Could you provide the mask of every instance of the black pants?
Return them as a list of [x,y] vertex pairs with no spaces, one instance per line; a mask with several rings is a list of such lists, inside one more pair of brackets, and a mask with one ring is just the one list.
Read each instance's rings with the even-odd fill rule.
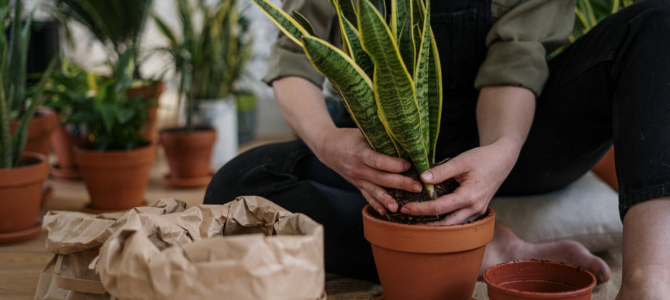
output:
[[[542,94],[537,100],[537,108],[531,131],[514,168],[499,190],[499,195],[523,195],[550,192],[566,186],[590,170],[614,142],[616,153],[616,165],[620,189],[620,208],[622,219],[629,207],[640,202],[670,195],[670,4],[660,0],[644,0],[606,19],[585,36],[549,62],[551,75]],[[320,162],[301,141],[259,147],[246,152],[223,167],[210,183],[205,198],[206,204],[222,204],[242,195],[257,195],[265,197],[291,211],[305,213],[325,226],[325,256],[327,272],[374,281],[378,281],[370,246],[363,238],[361,211],[366,202],[357,189]],[[470,87],[472,81],[459,85],[447,80],[462,76],[473,77],[471,70],[455,69],[461,62],[458,55],[467,55],[475,61],[478,49],[468,51],[440,53],[441,59],[453,68],[445,70],[445,113],[440,142],[441,156],[453,156],[478,145],[475,111],[477,91]],[[452,12],[432,11],[438,17],[433,26],[439,43],[459,29],[480,28],[472,34],[480,35],[488,25],[481,21],[487,17],[461,18]],[[450,22],[450,32],[438,33],[439,22]]]

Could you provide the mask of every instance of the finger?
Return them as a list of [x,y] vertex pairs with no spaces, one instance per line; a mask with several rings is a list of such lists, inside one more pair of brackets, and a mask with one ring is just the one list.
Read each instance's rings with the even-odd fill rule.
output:
[[362,154],[362,159],[363,163],[375,169],[385,171],[396,173],[404,172],[410,168],[410,163],[400,158],[393,157],[385,155],[370,149],[366,149]]
[[467,172],[468,168],[467,160],[462,158],[457,157],[442,164],[434,167],[429,170],[422,173],[421,176],[422,181],[429,184],[437,184],[449,179],[457,176]]
[[406,214],[418,216],[425,215],[440,215],[470,206],[473,201],[468,197],[466,193],[462,192],[457,189],[454,193],[443,196],[433,201],[417,202],[408,203],[401,208],[401,212]]
[[424,225],[435,226],[445,226],[450,225],[461,224],[465,223],[469,220],[473,220],[477,218],[472,216],[472,212],[468,209],[461,209],[454,212],[446,216],[442,220],[434,222],[427,223]]
[[398,205],[394,198],[388,194],[386,190],[379,186],[368,181],[361,180],[359,188],[367,192],[369,196],[370,196],[380,203],[386,208],[392,212],[396,212]]
[[421,183],[408,177],[394,173],[385,172],[381,171],[371,168],[365,168],[360,171],[360,178],[371,182],[377,185],[390,188],[399,189],[415,193],[419,193],[424,189]]
[[385,215],[386,211],[386,210],[383,205],[371,196],[370,197],[369,193],[364,190],[361,190],[361,192],[364,197],[369,204],[381,215]]

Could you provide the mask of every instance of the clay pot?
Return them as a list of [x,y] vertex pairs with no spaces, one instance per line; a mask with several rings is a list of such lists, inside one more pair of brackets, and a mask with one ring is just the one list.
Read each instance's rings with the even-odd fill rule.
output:
[[211,180],[212,174],[209,165],[212,150],[216,137],[216,131],[210,127],[201,127],[189,132],[181,128],[162,130],[159,135],[160,142],[164,147],[170,169],[170,174],[164,178],[164,183],[169,186],[180,187],[198,187],[207,186]]
[[74,152],[74,148],[80,141],[77,137],[73,136],[68,130],[68,125],[62,125],[57,127],[51,137],[51,142],[54,152],[58,159],[58,164],[54,165],[50,171],[51,175],[57,178],[64,179],[81,179],[81,175],[79,171],[79,168],[75,160]]
[[615,164],[615,157],[614,148],[612,147],[598,163],[592,170],[597,175],[617,192],[619,191],[619,189],[616,171]]
[[41,225],[38,220],[40,206],[42,198],[42,191],[44,182],[48,175],[48,164],[45,157],[38,153],[28,152],[24,152],[23,158],[24,166],[10,169],[0,169],[0,213],[0,244],[16,242],[32,238],[40,233],[41,229]]
[[586,300],[591,299],[591,294],[596,284],[595,276],[582,268],[562,263],[546,261],[530,260],[524,260],[500,264],[487,269],[484,275],[484,280],[487,284],[489,299],[494,300],[553,299],[551,300]]
[[75,157],[91,199],[91,203],[85,210],[100,212],[105,211],[121,211],[143,205],[144,197],[148,183],[150,170],[155,154],[155,143],[129,151],[102,151],[88,150],[77,147],[75,149]]
[[364,237],[371,243],[377,269],[386,300],[420,299],[425,300],[470,300],[474,290],[483,257],[486,244],[493,239],[495,212],[489,207],[487,211],[487,217],[469,224],[446,226],[409,225],[389,222],[381,219],[371,206],[367,205],[363,211]]
[[145,85],[140,87],[132,88],[126,93],[129,98],[135,97],[141,95],[142,99],[147,100],[153,100],[154,104],[150,109],[148,116],[148,120],[143,133],[144,138],[149,141],[154,141],[154,130],[156,119],[158,105],[160,96],[164,90],[165,86],[163,82],[159,81],[152,81]]
[[[59,122],[57,114],[52,109],[44,108],[38,108],[36,114],[30,123],[28,131],[28,137],[24,151],[35,152],[43,155],[48,158],[51,146],[50,139],[52,133],[58,126]],[[20,122],[19,120],[10,121],[10,129],[13,134],[18,127]]]

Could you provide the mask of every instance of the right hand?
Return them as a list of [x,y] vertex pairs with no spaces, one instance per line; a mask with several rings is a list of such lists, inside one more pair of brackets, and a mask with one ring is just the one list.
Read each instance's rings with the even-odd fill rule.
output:
[[410,178],[396,173],[404,172],[410,168],[410,163],[400,158],[388,156],[372,150],[359,130],[355,128],[333,128],[323,133],[321,142],[314,152],[321,161],[359,189],[369,204],[381,214],[385,214],[387,209],[395,213],[398,208],[398,203],[386,191],[383,187],[400,189],[419,194],[423,189],[422,184]]

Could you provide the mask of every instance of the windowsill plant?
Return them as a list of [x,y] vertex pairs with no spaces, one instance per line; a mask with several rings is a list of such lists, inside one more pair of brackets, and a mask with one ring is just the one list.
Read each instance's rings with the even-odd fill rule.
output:
[[[24,26],[23,22],[14,22],[11,39],[8,39],[4,22],[9,16],[11,9],[8,0],[2,0],[0,4],[0,75],[0,206],[0,244],[22,241],[36,236],[41,230],[41,224],[38,215],[42,197],[42,188],[48,173],[47,159],[43,154],[25,151],[31,122],[44,99],[43,92],[46,82],[55,65],[55,61],[51,63],[32,92],[32,97],[26,97],[26,48],[32,21],[31,16]],[[14,7],[14,20],[21,20],[22,2],[17,0]],[[11,130],[11,119],[18,119],[16,128]]]
[[[248,25],[247,20],[239,16],[236,0],[227,0],[217,1],[216,6],[211,7],[203,0],[192,1],[184,0],[176,0],[181,24],[180,32],[173,31],[160,17],[154,16],[154,20],[168,42],[168,46],[160,49],[170,55],[179,83],[178,95],[184,99],[185,117],[185,127],[162,130],[159,139],[165,148],[171,172],[163,179],[167,186],[181,187],[207,186],[211,178],[210,166],[212,148],[215,144],[213,165],[217,166],[237,155],[237,114],[233,96],[237,83],[243,75],[251,54],[251,45],[246,34]],[[196,16],[200,16],[202,20],[196,24]]]

